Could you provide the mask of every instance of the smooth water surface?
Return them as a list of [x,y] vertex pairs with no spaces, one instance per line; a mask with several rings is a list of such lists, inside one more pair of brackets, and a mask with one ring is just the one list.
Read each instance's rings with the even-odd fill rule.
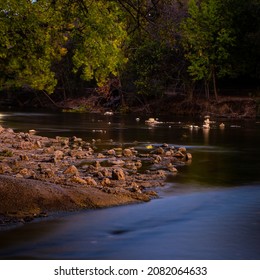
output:
[[0,233],[0,258],[5,259],[21,258],[26,259],[260,259],[260,167],[259,163],[260,123],[256,121],[224,121],[225,129],[219,129],[220,120],[212,124],[211,129],[191,129],[190,125],[202,126],[203,119],[182,119],[170,116],[161,118],[162,123],[152,127],[145,124],[145,118],[140,117],[140,121],[136,121],[136,116],[131,116],[87,114],[22,113],[2,112],[0,116],[0,125],[12,128],[16,131],[36,129],[38,134],[52,137],[75,135],[95,144],[96,148],[100,150],[118,145],[125,147],[133,146],[137,149],[144,150],[147,145],[160,145],[164,143],[176,146],[186,146],[193,156],[192,163],[179,167],[178,175],[168,177],[166,187],[158,189],[161,198],[146,203],[96,210],[90,210],[67,214],[38,221]]

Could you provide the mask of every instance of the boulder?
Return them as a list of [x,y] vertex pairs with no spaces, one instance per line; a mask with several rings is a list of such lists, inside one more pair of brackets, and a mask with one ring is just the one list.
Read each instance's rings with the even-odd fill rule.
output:
[[61,160],[63,158],[64,154],[62,151],[58,150],[57,149],[54,153],[54,161]]
[[97,182],[91,177],[90,176],[85,178],[84,179],[88,185],[93,186],[97,186]]
[[126,148],[126,149],[123,150],[123,156],[128,157],[134,156],[133,155],[133,153],[131,149]]
[[113,149],[111,149],[107,151],[107,154],[113,156],[117,155],[116,154],[116,151]]
[[111,182],[109,178],[105,177],[107,178],[105,178],[101,181],[101,185],[104,187],[109,186],[111,186]]
[[186,160],[191,160],[192,158],[192,154],[190,153],[186,153]]
[[22,161],[29,161],[29,157],[28,156],[23,154],[23,156],[21,153],[20,158]]
[[154,158],[153,163],[158,163],[162,161],[162,160],[161,156],[157,155],[154,155],[153,158]]
[[162,147],[159,147],[156,151],[157,154],[162,154],[160,155],[164,154],[165,151],[164,150]]
[[179,147],[178,151],[182,153],[182,154],[186,154],[186,147]]
[[169,171],[173,173],[179,172],[178,171],[170,162],[167,166],[168,171]]
[[72,176],[70,179],[70,181],[76,183],[85,185],[86,184],[87,184],[86,180],[85,180],[78,176]]
[[79,172],[77,168],[73,165],[70,166],[66,169],[65,170],[63,173],[64,174],[74,175],[79,176]]
[[124,171],[120,168],[116,168],[118,169],[113,169],[112,172],[112,179],[115,180],[125,180],[125,176]]

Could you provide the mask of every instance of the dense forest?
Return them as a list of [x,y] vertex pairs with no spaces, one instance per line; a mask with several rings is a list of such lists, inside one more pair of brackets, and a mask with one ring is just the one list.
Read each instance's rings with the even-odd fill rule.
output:
[[199,96],[206,99],[218,99],[220,95],[243,94],[250,97],[259,95],[260,59],[260,0],[108,0],[0,0],[0,90],[3,94],[20,92],[25,96],[32,94],[43,95],[53,102],[81,96],[86,96],[95,90],[96,94],[107,96],[114,92],[127,96],[136,96],[137,100],[160,99],[163,94],[184,96],[187,101]]

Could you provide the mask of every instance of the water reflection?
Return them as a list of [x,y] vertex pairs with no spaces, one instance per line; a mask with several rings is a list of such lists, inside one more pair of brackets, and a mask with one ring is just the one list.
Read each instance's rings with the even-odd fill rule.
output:
[[206,128],[203,128],[203,132],[204,142],[205,145],[209,145],[209,133],[210,129]]

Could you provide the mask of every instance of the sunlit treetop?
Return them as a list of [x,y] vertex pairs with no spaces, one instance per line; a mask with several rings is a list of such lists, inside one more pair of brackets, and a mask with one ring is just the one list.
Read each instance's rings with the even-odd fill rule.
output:
[[53,70],[53,64],[57,62],[67,55],[69,50],[72,54],[72,59],[74,63],[74,72],[79,72],[82,78],[86,80],[94,79],[99,83],[103,83],[111,73],[117,74],[117,71],[125,61],[122,48],[123,43],[127,36],[124,24],[118,8],[114,2],[100,0],[96,1],[80,0],[76,1],[46,0],[31,1],[25,0],[8,0],[3,3],[0,13],[0,87],[26,87],[38,90],[43,90],[49,93],[53,92],[57,83],[56,76]]

